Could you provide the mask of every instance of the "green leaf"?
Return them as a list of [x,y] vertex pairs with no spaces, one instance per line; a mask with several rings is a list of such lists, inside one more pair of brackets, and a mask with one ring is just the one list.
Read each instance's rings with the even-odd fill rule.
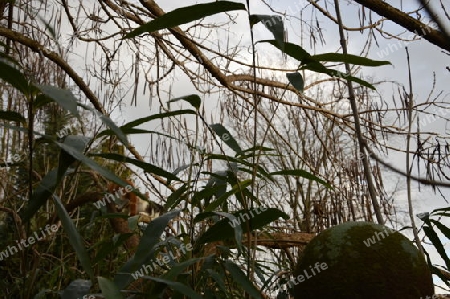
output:
[[[96,255],[92,261],[95,264],[99,262],[108,258],[108,255],[116,251],[119,247],[123,245],[127,239],[131,237],[135,233],[123,233],[125,234],[120,234],[116,240],[109,239],[105,242],[106,241],[100,241],[99,249],[95,251]],[[113,218],[115,217],[110,217],[112,213],[108,214],[101,218]],[[96,248],[98,243],[93,246],[91,246],[91,249]]]
[[93,154],[93,156],[96,156],[104,158],[121,162],[130,163],[138,167],[139,167],[148,173],[152,173],[156,175],[164,177],[168,179],[178,181],[182,181],[178,177],[169,172],[168,172],[161,168],[156,166],[149,163],[148,163],[127,157],[123,155],[112,153],[103,153],[99,154]]
[[375,67],[376,66],[388,65],[392,64],[388,61],[381,61],[371,60],[371,59],[350,54],[334,53],[322,53],[324,54],[315,55],[310,58],[317,60],[317,61],[338,62],[342,62],[356,65],[369,66]]
[[226,269],[230,272],[230,276],[229,277],[233,279],[237,284],[241,285],[246,292],[253,298],[262,298],[260,293],[256,287],[254,285],[248,278],[246,274],[242,271],[240,267],[231,261],[230,260],[226,260],[223,264]]
[[[255,168],[255,165],[251,163],[244,160],[225,155],[214,154],[210,154],[206,156],[207,161],[208,160],[215,160],[215,159],[219,160],[223,160],[227,162],[227,163],[231,163],[233,162],[238,164],[242,164],[248,166],[248,167],[253,169],[254,166]],[[262,175],[270,179],[271,179],[270,175],[267,172],[262,166],[256,165],[256,167],[257,171]]]
[[237,10],[246,10],[244,4],[226,1],[218,1],[209,3],[200,4],[179,8],[167,13],[152,21],[139,27],[126,35],[125,38],[131,38],[139,35],[145,32],[153,32],[161,29],[170,28],[209,16],[219,13]]
[[197,111],[200,107],[201,103],[201,99],[198,95],[194,94],[176,98],[169,100],[169,103],[176,102],[182,100],[183,100],[191,104]]
[[234,151],[238,154],[243,151],[237,142],[230,133],[223,125],[219,124],[213,124],[209,126],[211,127],[211,128],[220,138],[223,141]]
[[107,116],[102,114],[95,109],[91,107],[81,104],[79,104],[80,106],[81,107],[92,112],[93,114],[97,115],[104,124],[111,129],[118,138],[125,146],[129,146],[129,143],[126,136],[118,126]]
[[284,53],[301,62],[302,66],[301,69],[305,69],[320,73],[326,74],[332,77],[339,77],[344,78],[357,83],[363,86],[365,86],[373,90],[375,90],[374,86],[367,82],[358,78],[354,77],[326,67],[318,61],[316,60],[307,52],[301,47],[295,44],[289,43],[285,43],[283,48],[279,46],[275,40],[264,40],[259,42],[265,42],[269,43],[277,48]]
[[206,269],[206,273],[215,281],[217,286],[223,293],[227,293],[226,286],[224,281],[224,277],[226,280],[226,278],[215,271],[211,269]]
[[283,45],[283,47],[280,46],[276,40],[263,40],[258,42],[259,43],[268,43],[274,46],[284,53],[288,55],[297,60],[303,64],[311,60],[311,55],[305,50],[301,47],[297,45],[292,43],[286,42]]
[[173,265],[170,270],[162,275],[161,278],[171,280],[175,280],[177,277],[179,275],[188,267],[204,259],[204,257],[200,258],[193,258],[183,262]]
[[250,21],[250,25],[251,29],[256,23],[262,22],[267,29],[272,33],[280,48],[283,49],[284,47],[285,36],[283,20],[281,16],[275,15],[250,15],[249,19]]
[[[242,250],[242,234],[243,234],[241,225],[235,225],[233,228],[234,232],[234,236],[238,250],[238,253],[239,255]],[[234,215],[232,214],[227,213],[223,212],[216,212],[217,215],[227,218],[229,222],[227,223],[235,223],[238,221]]]
[[35,100],[33,103],[33,109],[37,111],[39,108],[43,107],[48,104],[54,102],[52,99],[44,94],[40,93],[35,99]]
[[25,95],[27,95],[30,93],[31,89],[30,83],[22,73],[21,71],[7,63],[2,59],[0,59],[0,79],[1,79],[8,83],[15,88]]
[[201,191],[195,192],[192,198],[192,205],[199,205],[201,200],[205,200],[204,205],[207,206],[214,195],[217,198],[221,197],[222,195],[226,193],[227,185],[227,172],[223,171],[219,171],[216,173],[202,172],[202,174],[209,174],[210,176],[207,183]]
[[244,189],[252,184],[252,180],[250,178],[249,180],[245,180],[233,186],[231,190],[227,192],[218,198],[213,202],[205,207],[205,212],[209,212],[214,210],[218,207],[227,199],[232,195],[242,191]]
[[[181,143],[184,141],[180,139],[167,134],[162,133],[157,131],[140,129],[136,128],[130,128],[121,126],[120,129],[121,130],[123,134],[127,135],[140,134],[154,134],[177,141]],[[96,136],[97,139],[102,136],[106,136],[115,135],[113,131],[108,129],[103,131]]]
[[73,115],[79,117],[79,114],[77,109],[78,101],[69,89],[63,89],[56,87],[48,85],[37,85],[37,88],[44,94],[52,99],[57,103],[63,108],[68,111]]
[[448,257],[444,247],[439,238],[437,234],[432,227],[430,221],[428,220],[424,222],[428,225],[423,226],[424,231],[426,235],[433,244],[436,250],[444,261],[446,265],[447,269],[450,269],[450,262],[449,257]]
[[113,282],[107,279],[102,277],[98,277],[98,283],[104,297],[108,299],[122,299],[124,298],[119,289]]
[[186,184],[183,184],[182,186],[175,191],[168,197],[166,202],[164,206],[165,210],[169,210],[176,206],[185,198],[186,198],[187,194],[184,193],[188,190],[188,188]]
[[10,111],[0,110],[0,119],[6,120],[8,121],[19,122],[24,124],[26,121],[25,117],[24,117],[19,113],[14,111]]
[[188,109],[187,110],[183,110],[169,111],[171,112],[157,114],[151,115],[147,117],[137,119],[122,126],[121,128],[125,129],[132,128],[149,121],[157,119],[160,119],[177,115],[190,114],[196,114],[196,111]]
[[127,284],[133,280],[133,278],[130,273],[134,272],[145,265],[146,262],[154,255],[155,247],[158,243],[159,239],[170,220],[176,217],[181,212],[178,210],[174,210],[159,217],[150,222],[144,232],[134,256],[122,266],[118,273],[116,275],[114,281],[120,289],[124,288]]
[[[79,152],[83,152],[85,149],[90,139],[84,136],[74,135],[69,135],[64,138],[63,144],[64,144],[74,149]],[[62,180],[65,173],[68,168],[71,164],[77,160],[74,157],[68,153],[66,151],[62,150],[59,157],[58,174],[58,180]]]
[[[103,176],[107,179],[121,186],[126,187],[128,184],[109,170],[101,166],[91,159],[87,157],[79,150],[70,145],[64,143],[55,142],[58,146],[66,152],[77,160],[83,163],[92,169],[99,174]],[[133,191],[140,196],[142,195],[136,190]],[[78,136],[79,138],[83,138],[83,136]],[[68,136],[67,135],[66,140]]]
[[444,235],[447,239],[450,239],[450,229],[441,223],[437,221],[433,220],[430,220]]
[[270,175],[286,175],[303,177],[304,178],[315,181],[325,186],[330,189],[332,189],[332,186],[328,183],[319,178],[312,174],[304,170],[298,169],[294,169],[296,170],[284,170],[270,173]]
[[303,78],[301,74],[297,72],[293,73],[286,73],[286,77],[287,77],[289,81],[298,91],[303,92],[304,86],[304,82]]
[[198,299],[202,299],[203,297],[195,292],[192,288],[179,282],[176,282],[169,280],[161,278],[151,277],[146,276],[144,277],[157,282],[165,284],[174,290],[188,297],[189,298]]
[[[235,236],[235,232],[233,226],[241,226],[244,233],[248,233],[248,228],[250,228],[250,232],[254,230],[259,229],[272,222],[280,218],[288,219],[289,217],[279,209],[273,208],[261,209],[256,208],[251,210],[242,210],[231,213],[235,218],[237,220],[231,225],[229,218],[223,219],[217,222],[198,238],[196,242],[196,246],[199,246],[203,244],[217,241],[230,240]],[[203,212],[195,217],[194,222],[201,221],[204,216]],[[247,226],[247,218],[251,218],[251,222]],[[205,215],[209,216],[212,214],[207,214]]]
[[55,190],[59,182],[57,180],[57,169],[52,169],[54,170],[49,171],[39,183],[37,187],[33,192],[31,199],[28,204],[25,210],[21,216],[23,222],[28,222],[34,214],[38,211],[41,206],[43,206],[53,193]]
[[90,276],[91,280],[94,280],[94,272],[91,264],[89,255],[86,250],[84,246],[84,242],[79,234],[75,225],[58,197],[55,194],[53,197],[53,201],[55,205],[58,216],[61,221],[62,226],[68,237],[70,243],[74,249],[77,256],[86,273]]
[[[54,192],[59,184],[67,173],[66,173],[70,166],[75,160],[74,158],[63,151],[60,152],[59,159],[58,168],[51,171],[42,179],[39,185],[35,190],[27,207],[23,215],[23,221],[25,222],[29,220],[50,197]],[[75,150],[82,151],[87,143],[84,136],[72,136],[70,135],[65,138],[64,143],[68,146],[74,148]]]

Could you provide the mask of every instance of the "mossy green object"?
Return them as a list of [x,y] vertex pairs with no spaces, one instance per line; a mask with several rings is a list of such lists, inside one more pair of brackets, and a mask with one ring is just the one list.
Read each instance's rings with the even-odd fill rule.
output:
[[307,245],[299,262],[295,275],[296,280],[291,280],[290,284],[294,286],[294,299],[420,299],[430,298],[434,293],[432,277],[426,262],[416,247],[403,235],[384,226],[368,222],[347,222],[326,230],[319,234]]

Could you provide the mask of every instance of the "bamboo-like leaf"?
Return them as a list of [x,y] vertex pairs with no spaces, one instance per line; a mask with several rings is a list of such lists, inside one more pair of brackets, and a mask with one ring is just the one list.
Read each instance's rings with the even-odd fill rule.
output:
[[[92,169],[99,174],[103,176],[107,179],[121,186],[126,187],[128,184],[109,170],[101,166],[91,159],[85,156],[82,152],[71,146],[65,143],[55,142],[59,147],[68,153],[68,154]],[[136,189],[134,192],[141,196]],[[67,139],[70,135],[65,138]]]
[[426,235],[433,244],[433,245],[436,249],[436,250],[444,261],[446,265],[447,269],[450,269],[450,261],[448,256],[442,243],[437,234],[432,227],[430,221],[425,221],[426,224],[423,228]]
[[58,216],[64,229],[68,237],[70,243],[74,249],[77,256],[83,268],[90,277],[92,282],[94,279],[94,272],[91,263],[89,255],[85,247],[84,246],[84,242],[79,234],[75,225],[61,202],[59,197],[55,195],[53,197],[53,201],[55,205]]
[[304,86],[304,82],[303,78],[301,74],[297,72],[293,73],[286,73],[286,77],[287,77],[289,81],[298,91],[303,92]]
[[[233,163],[242,164],[247,166],[251,168],[255,167],[255,165],[242,159],[240,159],[233,157],[225,155],[215,154],[209,154],[206,158],[206,159],[210,160],[223,160],[229,163]],[[272,179],[269,174],[262,166],[256,164],[256,168],[259,173],[265,177],[269,179]]]
[[164,206],[165,210],[169,210],[177,206],[182,200],[186,198],[187,194],[184,193],[188,190],[186,184],[184,184],[174,192],[168,197],[166,202]]
[[232,135],[231,134],[223,125],[219,124],[214,124],[210,125],[211,128],[220,138],[223,141],[234,151],[238,154],[242,151],[241,147],[239,145]]
[[8,121],[19,122],[24,124],[26,121],[25,117],[24,117],[19,113],[14,111],[10,111],[0,110],[0,119],[6,120]]
[[37,88],[44,94],[55,101],[57,103],[63,108],[68,111],[73,115],[79,117],[79,114],[77,109],[78,101],[69,89],[62,89],[54,86],[46,85],[37,85]]
[[232,278],[237,284],[241,285],[246,292],[253,298],[262,298],[260,293],[256,287],[254,285],[248,278],[246,274],[242,271],[240,267],[231,261],[227,260],[223,262],[224,267],[230,272],[230,278]]
[[124,298],[120,291],[120,289],[111,281],[107,279],[102,277],[98,277],[98,283],[104,297],[108,299],[122,299]]
[[152,277],[145,276],[145,278],[161,283],[165,284],[174,290],[188,297],[188,298],[197,299],[202,299],[203,297],[195,292],[192,288],[179,282],[172,281],[167,279]]
[[363,86],[365,86],[375,91],[375,87],[369,83],[363,80],[340,72],[326,67],[321,63],[313,58],[310,54],[301,47],[295,44],[289,43],[285,43],[283,48],[279,46],[276,40],[263,40],[262,42],[266,42],[278,48],[279,50],[297,60],[301,62],[301,69],[305,69],[313,71],[319,73],[323,73],[328,75],[332,77],[340,77],[357,83]]
[[16,68],[4,61],[4,59],[0,59],[0,78],[21,92],[26,95],[30,93],[31,91],[31,86],[29,82],[25,76],[24,77],[23,73]]
[[257,43],[268,43],[274,46],[284,53],[288,55],[297,60],[303,64],[311,60],[311,55],[305,50],[301,47],[295,44],[287,42],[284,43],[282,47],[280,46],[276,40],[262,40]]
[[179,210],[174,210],[163,215],[157,218],[150,222],[145,230],[135,254],[130,260],[126,262],[124,266],[120,269],[114,280],[117,286],[121,289],[125,287],[129,283],[133,280],[133,278],[130,273],[134,272],[144,265],[148,259],[152,257],[155,251],[155,245],[158,244],[159,239],[165,228],[170,220],[177,216],[180,212]]
[[52,169],[54,170],[49,171],[39,183],[36,189],[34,190],[30,200],[25,210],[21,216],[23,222],[28,222],[31,218],[46,202],[50,198],[55,190],[59,182],[57,180],[57,169]]
[[137,119],[126,124],[121,127],[121,128],[125,129],[132,128],[149,121],[157,119],[161,119],[164,118],[178,115],[191,114],[196,114],[196,111],[188,109],[184,109],[186,110],[179,110],[163,113],[151,115],[146,117]]
[[372,60],[368,58],[350,54],[334,53],[322,53],[324,54],[315,55],[310,58],[314,59],[318,61],[337,62],[342,62],[357,65],[376,67],[377,66],[388,65],[392,64],[388,61],[380,61]]
[[162,275],[161,278],[169,280],[176,280],[177,276],[181,274],[188,267],[204,259],[205,258],[193,258],[186,261],[173,265],[170,270]]
[[131,38],[139,35],[145,32],[152,32],[163,29],[170,28],[204,18],[218,13],[239,10],[245,10],[245,6],[244,4],[227,1],[218,1],[210,3],[198,4],[175,9],[152,21],[139,27],[126,35],[125,38]]
[[277,15],[250,15],[249,19],[250,21],[250,26],[252,27],[256,24],[260,22],[262,22],[267,29],[272,33],[274,37],[281,49],[285,48],[284,47],[285,38],[284,25],[282,17]]
[[200,107],[201,103],[201,99],[198,95],[194,94],[176,98],[169,100],[169,103],[176,102],[182,100],[183,100],[191,104],[197,111]]
[[79,104],[79,106],[85,109],[90,111],[94,114],[98,116],[103,123],[112,131],[125,146],[128,146],[129,144],[127,137],[122,131],[115,123],[115,122],[111,120],[108,116],[102,114],[95,109],[91,107],[81,104]]
[[205,212],[209,212],[213,211],[232,195],[242,191],[244,189],[252,184],[252,180],[248,179],[250,180],[245,180],[233,186],[231,190],[227,192],[218,198],[213,202],[205,207]]
[[[241,226],[244,233],[247,233],[250,227],[250,232],[254,230],[259,229],[272,222],[280,218],[288,219],[290,217],[280,210],[273,208],[268,208],[263,211],[256,208],[252,210],[242,210],[231,213],[234,216],[236,220],[233,224],[235,226]],[[235,233],[229,219],[226,218],[219,221],[211,227],[204,233],[200,236],[196,242],[196,246],[212,242],[232,239]],[[201,213],[195,217],[194,221],[197,222],[202,220],[205,216]],[[244,215],[247,215],[252,221],[247,225],[248,220],[243,221]],[[205,214],[209,216],[212,214]]]
[[96,156],[101,157],[107,159],[114,160],[120,162],[130,163],[138,167],[139,167],[148,173],[152,173],[166,178],[171,180],[182,181],[178,177],[171,173],[166,171],[163,169],[152,164],[141,161],[127,157],[123,155],[112,153],[102,153],[100,154],[95,154],[92,156]]

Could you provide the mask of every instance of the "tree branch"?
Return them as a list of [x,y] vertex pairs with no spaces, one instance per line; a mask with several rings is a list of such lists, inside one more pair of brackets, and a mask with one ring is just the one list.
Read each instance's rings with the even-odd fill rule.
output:
[[383,1],[379,0],[354,0],[354,1],[375,12],[379,15],[385,17],[390,20],[401,26],[409,31],[421,36],[428,41],[433,44],[441,48],[450,52],[450,42],[446,38],[445,34],[440,31],[436,30],[425,24]]

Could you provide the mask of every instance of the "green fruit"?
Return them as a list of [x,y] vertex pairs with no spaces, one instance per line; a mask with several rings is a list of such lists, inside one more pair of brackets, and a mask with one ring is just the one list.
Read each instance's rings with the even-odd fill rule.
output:
[[346,223],[327,229],[314,238],[306,247],[295,272],[295,282],[292,278],[289,284],[294,287],[294,299],[300,299],[418,299],[430,298],[434,293],[434,289],[431,274],[425,260],[416,247],[403,235],[384,226],[368,222],[346,222]]

